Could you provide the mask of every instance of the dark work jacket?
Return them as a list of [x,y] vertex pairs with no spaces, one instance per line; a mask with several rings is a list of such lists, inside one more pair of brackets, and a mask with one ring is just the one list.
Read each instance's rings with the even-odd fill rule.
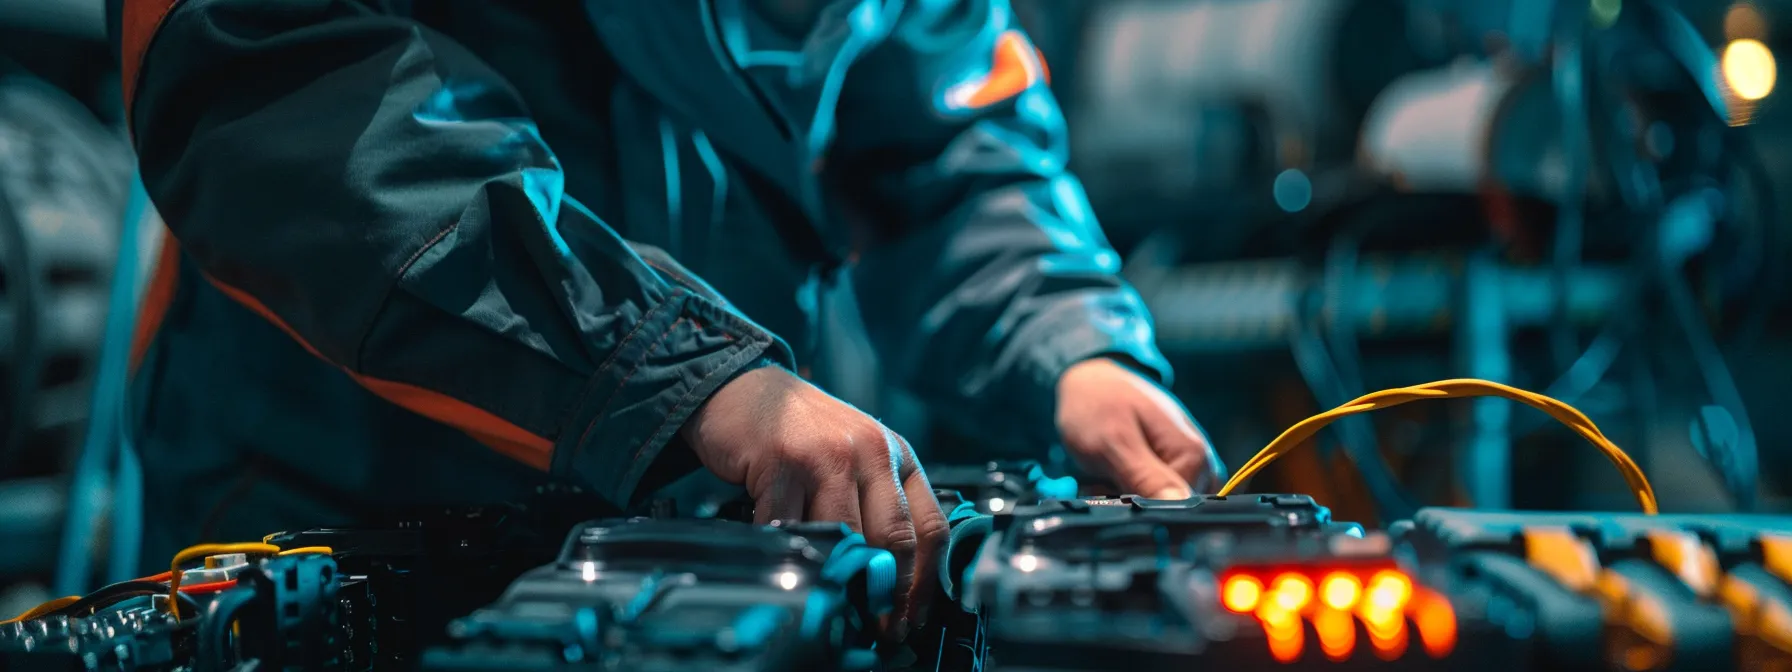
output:
[[[803,298],[818,278],[849,268],[871,342],[889,378],[984,437],[1051,442],[1055,379],[1071,363],[1102,354],[1122,355],[1167,378],[1147,314],[1066,167],[1064,128],[1044,67],[1002,0],[847,0],[826,3],[797,30],[781,28],[751,0],[124,0],[117,21],[131,128],[146,186],[172,235],[139,317],[140,363],[133,396],[152,517],[216,521],[236,507],[291,508],[271,518],[316,525],[390,506],[503,497],[550,478],[579,482],[613,503],[631,502],[660,465],[694,466],[676,433],[697,406],[733,375],[762,361],[800,369],[812,318]],[[255,498],[244,473],[278,474],[281,492]]]

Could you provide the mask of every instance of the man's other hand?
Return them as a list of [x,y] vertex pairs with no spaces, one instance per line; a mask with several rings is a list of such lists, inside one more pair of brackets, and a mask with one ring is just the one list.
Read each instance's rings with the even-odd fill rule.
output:
[[1068,452],[1082,468],[1099,477],[1107,477],[1126,492],[1158,499],[1188,498],[1194,491],[1209,492],[1220,485],[1221,464],[1207,440],[1178,401],[1154,383],[1114,360],[1098,358],[1074,364],[1058,379],[1057,425]]
[[776,520],[840,521],[863,534],[870,545],[891,551],[897,561],[899,577],[895,610],[887,636],[900,641],[912,625],[921,625],[937,583],[936,557],[948,534],[947,522],[908,443],[869,416],[778,367],[765,367],[742,374],[713,395],[683,429],[683,435],[703,465],[728,482],[743,485],[755,502],[757,522],[766,523]]

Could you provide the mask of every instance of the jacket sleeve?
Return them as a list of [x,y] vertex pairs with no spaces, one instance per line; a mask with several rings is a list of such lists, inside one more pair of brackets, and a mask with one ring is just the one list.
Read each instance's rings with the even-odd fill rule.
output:
[[[130,119],[146,185],[186,258],[221,290],[384,399],[449,425],[518,460],[585,483],[613,502],[627,505],[643,472],[695,408],[732,375],[770,356],[788,366],[789,349],[663,255],[631,245],[562,191],[563,172],[513,90],[465,49],[416,23],[384,13],[373,0],[127,0],[122,23]],[[153,38],[132,35],[133,26],[155,25]],[[133,68],[132,40],[144,51]]]
[[981,437],[1052,441],[1056,380],[1069,365],[1095,356],[1116,355],[1168,384],[1171,369],[1154,344],[1153,325],[1140,296],[1118,276],[1121,260],[1105,239],[1078,180],[1066,169],[1067,151],[1063,118],[1047,84],[1046,64],[1014,22],[1007,0],[929,0],[907,3],[890,36],[854,67],[843,90],[830,179],[842,190],[864,229],[853,278],[868,329],[886,370],[938,410]]

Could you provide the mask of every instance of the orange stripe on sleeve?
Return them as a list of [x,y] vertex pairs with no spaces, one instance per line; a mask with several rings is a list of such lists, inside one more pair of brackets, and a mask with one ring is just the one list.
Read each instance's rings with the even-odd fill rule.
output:
[[[485,410],[439,392],[413,385],[361,375],[342,368],[353,380],[376,395],[401,407],[462,431],[499,453],[542,471],[548,471],[551,462],[553,444],[549,439],[534,434]],[[221,292],[264,318],[287,334],[314,356],[329,361],[324,356],[261,302],[246,292],[223,283],[207,275],[207,280]]]
[[[547,471],[551,462],[552,442],[480,408],[438,392],[407,384],[364,376],[345,370],[358,384],[390,402],[431,419],[459,429],[499,453],[540,470]],[[127,116],[127,129],[145,57],[158,30],[180,0],[123,0],[120,41],[122,90]],[[165,235],[163,248],[140,309],[138,323],[133,335],[132,365],[139,363],[162,323],[177,288],[179,246],[173,235]],[[324,360],[321,354],[258,300],[247,293],[206,276],[208,281],[229,297],[270,321],[312,354]]]
[[128,127],[138,81],[143,61],[155,34],[179,0],[123,0],[120,40],[122,91]]

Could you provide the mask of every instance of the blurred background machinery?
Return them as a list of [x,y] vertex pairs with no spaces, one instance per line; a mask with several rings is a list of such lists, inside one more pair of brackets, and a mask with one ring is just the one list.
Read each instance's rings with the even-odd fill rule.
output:
[[[42,598],[44,581],[52,574],[71,508],[95,520],[110,507],[110,486],[70,488],[93,408],[99,353],[113,299],[111,285],[131,193],[132,157],[118,125],[117,78],[98,18],[99,3],[0,3],[0,442],[0,611]],[[137,242],[123,251],[148,253],[151,248]],[[102,555],[99,545],[89,545],[82,552]],[[133,216],[150,217],[139,207]]]
[[[1788,428],[1748,413],[1743,401],[1769,399],[1786,364],[1784,294],[1786,240],[1772,195],[1788,168],[1773,152],[1776,35],[1792,7],[1769,2],[1362,0],[1016,0],[1052,66],[1072,129],[1076,162],[1103,221],[1159,320],[1160,343],[1178,361],[1183,397],[1233,462],[1309,411],[1403,381],[1457,375],[1501,380],[1568,398],[1626,426],[1623,440],[1673,483],[1669,505],[1691,509],[1777,508]],[[1357,519],[1398,517],[1419,503],[1454,503],[1499,508],[1610,508],[1623,490],[1557,450],[1564,439],[1498,402],[1340,426],[1308,461],[1282,467],[1280,489],[1312,493]],[[1756,498],[1756,452],[1769,487]]]
[[[1785,281],[1790,240],[1773,195],[1792,180],[1792,155],[1775,149],[1791,127],[1776,90],[1776,59],[1792,30],[1791,0],[1011,0],[1048,60],[1072,130],[1074,160],[1106,228],[1157,316],[1161,344],[1180,370],[1177,392],[1235,465],[1292,422],[1370,390],[1459,375],[1495,379],[1574,401],[1644,463],[1669,511],[1792,510],[1792,419],[1768,411],[1792,369]],[[54,575],[57,557],[107,557],[89,520],[106,517],[119,440],[117,377],[101,355],[111,305],[130,305],[152,217],[133,198],[112,53],[105,43],[103,0],[0,1],[0,417],[0,584],[28,607]],[[1623,509],[1623,485],[1534,414],[1494,401],[1422,406],[1345,422],[1271,469],[1256,490],[1308,493],[1346,519],[1369,522],[1407,517],[1420,504],[1537,509]],[[905,430],[898,401],[867,380],[842,380],[835,387]],[[86,561],[61,568],[64,585],[90,582],[97,570]],[[830,318],[851,321],[852,310],[828,310]]]

